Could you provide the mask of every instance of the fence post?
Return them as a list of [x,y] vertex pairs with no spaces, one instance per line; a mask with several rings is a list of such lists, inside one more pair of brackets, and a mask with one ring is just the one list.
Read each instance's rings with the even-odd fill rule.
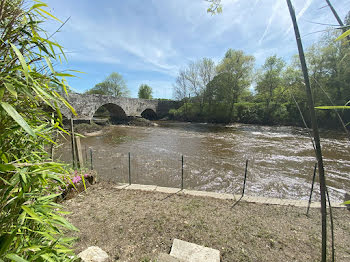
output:
[[128,175],[129,185],[131,185],[131,156],[129,151],[128,155],[128,159],[129,173]]
[[181,190],[185,189],[184,188],[184,158],[182,154],[182,160],[181,158],[182,163],[182,167],[181,182]]
[[90,158],[91,170],[93,170],[93,155],[92,148],[88,148],[90,149]]
[[317,167],[317,163],[315,163],[313,176],[311,188],[309,199],[308,204],[307,211],[306,215],[308,216],[309,215],[309,211],[311,202],[312,196],[314,185],[316,174]]
[[88,167],[88,159],[87,146],[86,145],[84,146],[85,152],[85,166]]
[[75,140],[74,127],[74,123],[73,118],[70,118],[71,140],[72,155],[72,159],[73,169],[75,169],[75,154],[76,156],[75,149]]
[[247,158],[246,163],[245,169],[244,180],[242,192],[242,198],[244,196],[246,183],[247,172],[248,164],[248,160]]
[[79,168],[83,168],[84,164],[83,163],[83,159],[82,150],[81,146],[80,137],[76,136],[75,138],[76,154],[77,152],[76,157],[77,157],[76,159],[77,165]]

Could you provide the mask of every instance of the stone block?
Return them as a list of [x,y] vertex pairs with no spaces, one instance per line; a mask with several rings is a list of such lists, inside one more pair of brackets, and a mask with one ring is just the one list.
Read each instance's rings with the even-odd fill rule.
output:
[[170,254],[172,256],[176,258],[181,259],[187,262],[220,262],[220,254],[219,250],[214,249],[202,246],[177,239],[174,239]]
[[165,253],[159,253],[159,254],[156,261],[159,262],[187,262],[183,260],[181,260],[170,255]]
[[78,257],[84,262],[102,262],[107,261],[107,260],[109,257],[107,253],[100,248],[96,246],[92,246],[90,247],[78,254]]

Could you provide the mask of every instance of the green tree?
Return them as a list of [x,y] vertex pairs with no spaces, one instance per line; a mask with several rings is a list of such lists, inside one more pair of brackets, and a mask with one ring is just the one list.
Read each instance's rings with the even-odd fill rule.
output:
[[109,95],[117,97],[125,97],[129,96],[130,92],[127,87],[122,75],[116,72],[112,72],[103,82],[97,84],[91,89],[85,92],[88,94],[96,94]]
[[227,77],[224,78],[228,81],[227,85],[227,89],[225,89],[225,93],[226,101],[229,106],[228,116],[228,120],[231,121],[232,120],[234,105],[238,100],[239,97],[243,92],[246,89],[250,86],[252,78],[252,72],[254,65],[255,58],[253,56],[245,55],[243,51],[230,49],[226,53],[223,59],[217,67],[217,71],[219,74],[226,73]]
[[271,104],[276,101],[281,94],[282,84],[282,76],[283,70],[285,63],[282,58],[278,58],[275,54],[274,56],[268,57],[265,62],[261,69],[260,73],[258,77],[257,85],[256,87],[257,95],[260,99],[264,101],[265,105],[266,121],[270,122],[271,112],[277,107],[275,102],[273,107]]
[[[62,179],[65,172],[61,164],[53,163],[45,149],[52,145],[53,132],[59,130],[63,132],[61,115],[59,111],[59,105],[70,105],[54,90],[57,86],[66,91],[66,82],[64,78],[71,74],[58,72],[52,67],[52,61],[58,60],[58,54],[63,53],[62,48],[59,44],[51,40],[47,33],[41,26],[48,18],[53,16],[46,11],[47,4],[38,2],[31,6],[22,0],[0,1],[0,31],[2,35],[0,46],[0,194],[0,261],[71,261],[73,253],[69,249],[71,241],[63,237],[63,230],[76,229],[60,216],[61,206],[54,202],[55,192],[63,184]],[[44,106],[51,108],[57,114],[52,114],[42,110]]]
[[152,99],[152,88],[146,84],[141,84],[139,88],[138,95],[139,98],[144,99]]

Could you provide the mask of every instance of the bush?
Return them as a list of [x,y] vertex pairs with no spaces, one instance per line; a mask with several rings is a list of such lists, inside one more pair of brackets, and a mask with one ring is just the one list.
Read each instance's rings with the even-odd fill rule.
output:
[[[1,18],[0,27],[3,36],[0,47],[1,66],[0,75],[0,230],[0,261],[70,261],[75,259],[73,253],[69,248],[73,239],[63,237],[63,230],[78,230],[61,216],[62,212],[61,207],[54,201],[58,194],[54,194],[59,187],[64,185],[62,178],[68,173],[62,164],[52,162],[45,149],[53,143],[52,139],[56,131],[63,132],[62,125],[62,117],[59,110],[59,105],[65,104],[73,110],[68,104],[56,91],[58,87],[62,90],[67,90],[64,77],[70,74],[57,72],[53,69],[51,60],[58,59],[57,53],[62,53],[62,48],[57,43],[50,41],[45,31],[39,27],[46,18],[45,4],[40,2],[30,7],[21,0],[3,1],[0,7]],[[44,105],[51,108],[56,114],[49,113],[43,110]]]

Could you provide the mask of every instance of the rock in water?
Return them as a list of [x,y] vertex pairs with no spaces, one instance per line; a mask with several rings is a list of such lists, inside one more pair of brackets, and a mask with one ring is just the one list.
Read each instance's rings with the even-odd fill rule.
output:
[[78,254],[78,257],[82,259],[82,261],[87,262],[106,262],[109,257],[107,253],[100,248],[96,246],[92,246],[90,247]]

